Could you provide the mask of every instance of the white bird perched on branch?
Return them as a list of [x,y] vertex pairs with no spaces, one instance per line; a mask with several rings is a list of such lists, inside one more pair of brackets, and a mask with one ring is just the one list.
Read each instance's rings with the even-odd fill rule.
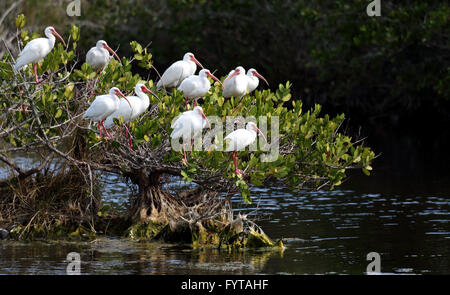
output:
[[37,74],[37,63],[44,59],[53,48],[55,43],[55,36],[59,38],[63,43],[65,47],[66,45],[62,37],[57,33],[53,27],[50,26],[45,29],[44,33],[47,38],[38,38],[31,40],[19,54],[19,55],[14,66],[14,69],[16,72],[30,63],[34,63],[34,68],[35,80],[37,83],[39,82]]
[[192,75],[195,74],[196,69],[198,64],[202,69],[203,67],[193,54],[189,52],[184,55],[183,60],[175,62],[168,68],[166,70],[161,77],[157,84],[157,88],[164,88],[177,87],[181,84],[183,80]]
[[232,152],[233,161],[235,168],[235,174],[241,174],[244,172],[237,168],[237,151],[245,150],[244,149],[251,144],[256,140],[257,132],[261,134],[266,142],[267,141],[263,133],[257,128],[256,124],[252,122],[248,122],[245,129],[238,129],[232,132],[223,139],[227,142],[227,148],[224,150],[227,152]]
[[247,91],[248,80],[245,74],[245,70],[242,66],[238,66],[234,71],[231,71],[227,78],[224,80],[223,85],[224,86],[223,95],[224,98],[228,98],[232,97],[239,98],[243,97]]
[[112,87],[107,95],[96,96],[95,100],[91,104],[83,116],[83,118],[87,118],[98,123],[99,136],[101,136],[101,128],[102,126],[108,137],[113,138],[107,131],[104,125],[104,120],[118,109],[120,102],[118,96],[122,97],[128,101],[128,100],[120,90],[116,87]]
[[[118,118],[122,117],[125,124],[134,120],[144,113],[148,108],[150,103],[149,98],[145,93],[149,93],[158,98],[155,94],[142,83],[138,83],[134,90],[137,96],[127,96],[125,100],[125,98],[121,98],[119,104],[118,109],[113,113],[107,117],[104,123],[106,128],[110,128],[114,126],[114,118]],[[132,146],[132,140],[128,130],[128,126],[125,126],[126,133],[128,137],[130,149]]]
[[86,62],[90,64],[93,69],[97,70],[102,69],[107,66],[111,58],[110,53],[114,55],[119,62],[121,63],[121,61],[119,57],[108,45],[105,40],[101,40],[97,41],[96,46],[91,48],[87,53],[86,56]]
[[219,82],[222,87],[223,86],[220,80],[215,76],[207,69],[201,69],[198,75],[192,75],[185,79],[178,88],[179,91],[183,91],[186,99],[185,104],[188,105],[187,99],[195,99],[194,106],[196,106],[196,100],[204,95],[210,90],[211,84],[207,77],[210,77]]
[[181,137],[183,138],[183,145],[184,161],[188,166],[185,149],[185,141],[190,140],[191,144],[191,154],[192,150],[193,140],[197,133],[201,131],[206,125],[206,124],[210,125],[208,120],[205,115],[202,108],[200,106],[196,106],[192,111],[188,111],[184,112],[172,123],[171,128],[173,128],[171,135],[170,135],[172,139],[177,139]]
[[258,87],[259,83],[259,79],[257,78],[261,78],[269,87],[269,84],[266,79],[255,70],[255,69],[252,68],[248,70],[246,75],[247,77],[248,82],[247,87],[247,91],[250,93],[255,90]]

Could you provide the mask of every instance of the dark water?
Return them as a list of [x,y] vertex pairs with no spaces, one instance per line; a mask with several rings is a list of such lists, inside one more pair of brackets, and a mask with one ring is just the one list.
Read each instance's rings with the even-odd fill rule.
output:
[[[450,274],[450,175],[448,171],[449,153],[441,151],[450,136],[425,133],[420,137],[405,132],[393,131],[386,135],[384,127],[369,134],[369,138],[382,138],[369,144],[382,156],[375,161],[373,174],[368,178],[360,172],[353,173],[338,190],[307,193],[276,188],[253,189],[253,206],[243,206],[239,199],[234,200],[236,211],[250,212],[257,208],[257,222],[272,239],[287,238],[285,251],[235,251],[230,253],[213,249],[201,250],[184,249],[160,243],[140,243],[106,237],[90,243],[28,242],[0,241],[0,274],[66,274],[66,258],[69,252],[81,253],[81,270],[83,274],[316,274],[364,274],[369,261],[365,259],[369,252],[378,252],[381,257],[381,272],[392,274]],[[108,177],[106,182],[105,193],[111,203],[123,204],[129,191],[126,185],[117,183],[120,179]],[[24,160],[23,165],[29,166],[31,162]],[[431,136],[435,141],[427,140]]]
[[[370,252],[378,252],[381,256],[381,271],[385,273],[432,274],[449,274],[450,240],[450,203],[448,197],[439,193],[428,192],[396,194],[394,185],[385,185],[382,192],[371,191],[368,183],[385,178],[381,170],[381,176],[365,177],[355,176],[344,186],[354,188],[331,191],[321,191],[312,193],[294,192],[276,188],[254,190],[254,210],[258,205],[257,217],[265,232],[274,239],[287,238],[286,249],[282,251],[235,251],[230,253],[214,249],[202,250],[193,250],[157,243],[140,243],[105,237],[90,243],[28,242],[0,241],[0,274],[65,274],[67,263],[65,259],[69,252],[81,253],[81,270],[83,274],[309,274],[364,274],[367,266],[366,255]],[[236,203],[237,210],[248,211],[253,209]],[[108,188],[118,190],[112,195],[120,196],[120,188]]]

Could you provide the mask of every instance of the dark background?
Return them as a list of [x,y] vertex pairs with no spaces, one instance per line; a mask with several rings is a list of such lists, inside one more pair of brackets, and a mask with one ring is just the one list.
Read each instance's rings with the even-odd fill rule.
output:
[[[15,32],[14,17],[23,12],[27,18],[26,28],[41,33],[45,26],[53,25],[66,39],[72,23],[81,26],[81,38],[77,52],[81,58],[100,39],[105,39],[112,48],[118,48],[119,56],[131,56],[130,41],[136,40],[143,45],[151,43],[149,50],[153,55],[155,67],[161,72],[174,61],[181,59],[185,52],[192,51],[202,64],[221,77],[240,64],[246,69],[255,68],[269,80],[271,90],[277,88],[279,83],[291,82],[294,97],[303,101],[307,109],[316,103],[323,104],[323,113],[337,114],[345,112],[347,120],[343,127],[354,137],[367,137],[366,141],[380,156],[375,160],[373,177],[363,178],[356,174],[357,181],[352,181],[352,187],[373,185],[380,190],[422,192],[449,192],[450,92],[450,27],[449,23],[450,9],[447,1],[381,1],[381,17],[370,17],[365,13],[370,0],[314,1],[248,1],[244,0],[214,1],[198,0],[172,1],[130,1],[108,0],[81,1],[81,16],[67,17],[66,10],[69,1],[48,1],[24,0],[12,10],[1,24],[0,31],[2,38],[13,36]],[[143,76],[156,80],[156,73],[134,68]],[[15,1],[5,0],[0,5],[2,13]]]

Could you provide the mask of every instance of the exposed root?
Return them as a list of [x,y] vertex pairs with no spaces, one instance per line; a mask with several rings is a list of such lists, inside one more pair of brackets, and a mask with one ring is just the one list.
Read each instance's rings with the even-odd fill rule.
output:
[[177,194],[173,194],[163,191],[156,178],[146,183],[145,187],[141,186],[138,194],[132,198],[132,203],[127,216],[115,216],[102,209],[101,195],[98,187],[92,187],[86,179],[86,173],[96,178],[93,174],[68,166],[66,169],[59,169],[57,174],[40,173],[20,181],[11,182],[8,187],[1,188],[0,209],[0,227],[8,228],[10,239],[94,239],[97,234],[125,234],[130,238],[136,240],[146,240],[159,239],[166,242],[181,243],[196,248],[203,248],[207,247],[232,249],[237,248],[283,247],[281,242],[275,243],[253,222],[244,215],[233,216],[230,197],[221,197],[218,192],[206,191],[199,187]]
[[39,173],[32,177],[17,181],[11,181],[7,187],[3,187],[0,191],[0,225],[11,229],[11,237],[19,239],[27,239],[67,236],[76,231],[85,233],[93,232],[93,221],[100,205],[100,195],[97,186],[92,189],[86,182],[82,172],[76,168],[68,167],[64,169],[60,169],[56,174]]
[[177,195],[164,192],[158,187],[150,187],[145,192],[141,192],[132,207],[130,214],[135,224],[128,229],[127,236],[135,240],[143,240],[160,239],[166,242],[171,242],[187,244],[195,248],[213,247],[222,248],[244,248],[279,247],[283,249],[282,241],[276,242],[272,241],[262,230],[262,229],[244,215],[233,216],[230,198],[220,198],[218,193],[201,191],[201,189],[196,189]]

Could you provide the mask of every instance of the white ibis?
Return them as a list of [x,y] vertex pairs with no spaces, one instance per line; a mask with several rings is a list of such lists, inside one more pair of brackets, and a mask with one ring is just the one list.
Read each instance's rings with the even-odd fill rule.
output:
[[240,98],[246,94],[247,90],[248,79],[245,74],[245,69],[239,65],[235,70],[230,72],[229,76],[224,80],[223,85],[224,86],[223,95],[224,98],[229,98],[231,97]]
[[116,87],[112,87],[107,95],[96,96],[95,100],[91,104],[83,116],[83,118],[87,118],[98,123],[99,136],[101,136],[101,128],[102,126],[106,134],[109,138],[113,138],[107,131],[104,125],[104,120],[118,109],[120,102],[118,96],[122,97],[128,101],[122,92]]
[[227,148],[224,150],[227,152],[233,152],[232,156],[236,174],[241,174],[244,172],[237,168],[237,151],[244,150],[248,146],[252,144],[256,140],[257,132],[261,134],[266,141],[267,141],[263,133],[257,128],[256,124],[252,122],[248,122],[245,129],[238,129],[232,132],[223,139],[227,142]]
[[[142,83],[138,83],[134,90],[137,96],[127,96],[125,100],[125,98],[121,98],[117,110],[106,118],[104,125],[106,128],[110,128],[114,126],[114,118],[118,118],[122,117],[125,124],[134,120],[144,113],[148,108],[150,103],[149,98],[145,93],[149,93],[156,97],[158,97]],[[130,149],[132,146],[132,140],[127,127],[125,125],[125,129],[129,142]]]
[[253,91],[257,88],[259,84],[259,80],[258,78],[262,79],[269,87],[269,84],[266,79],[255,70],[255,69],[252,68],[247,71],[247,76],[248,82],[247,89],[249,93]]
[[185,104],[187,105],[187,99],[195,99],[194,106],[196,106],[196,100],[204,95],[210,90],[211,84],[208,78],[209,77],[217,81],[223,86],[220,80],[215,76],[207,69],[202,69],[198,75],[192,75],[182,81],[181,85],[178,88],[178,90],[183,91],[186,98]]
[[96,46],[91,48],[87,53],[86,56],[86,62],[90,64],[93,69],[97,70],[102,69],[106,66],[107,66],[111,58],[110,53],[114,55],[119,62],[121,63],[119,56],[114,52],[114,50],[107,45],[106,41],[102,40],[98,40],[100,41],[97,41]]
[[202,69],[203,67],[195,57],[192,53],[189,52],[184,55],[183,60],[175,62],[168,68],[166,70],[161,77],[157,84],[157,88],[165,88],[178,87],[184,79],[194,74],[196,70],[196,65],[199,65]]
[[50,26],[45,29],[44,33],[47,38],[38,38],[31,40],[19,54],[19,55],[14,66],[14,70],[17,71],[31,63],[34,64],[34,69],[35,79],[37,83],[39,82],[37,74],[37,63],[44,59],[53,48],[55,43],[55,36],[59,38],[66,47],[66,45],[62,37],[56,32],[54,28]]
[[173,130],[170,136],[173,139],[183,138],[183,145],[184,161],[188,166],[188,162],[186,157],[185,146],[184,147],[185,141],[190,140],[191,144],[191,154],[192,152],[193,139],[197,133],[201,131],[206,125],[206,124],[210,125],[204,113],[202,108],[200,106],[196,106],[193,110],[184,112],[179,116],[171,126]]

